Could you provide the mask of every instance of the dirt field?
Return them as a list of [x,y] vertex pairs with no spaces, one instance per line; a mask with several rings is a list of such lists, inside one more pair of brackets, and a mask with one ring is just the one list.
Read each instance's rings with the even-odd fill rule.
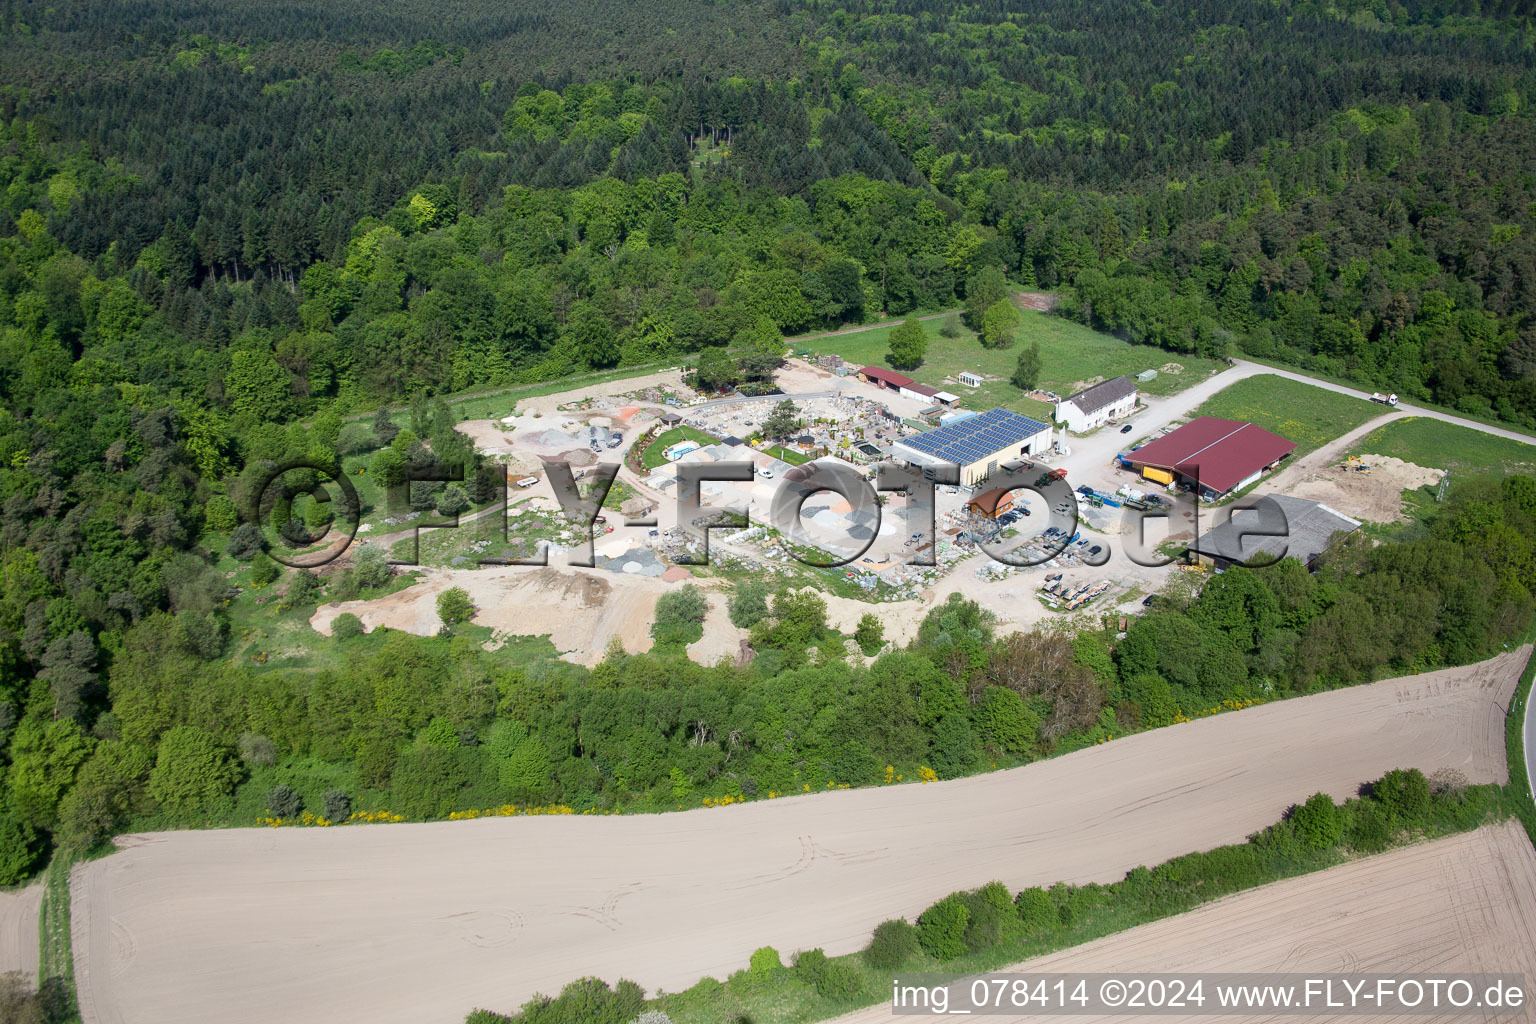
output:
[[36,977],[39,958],[39,914],[44,886],[37,882],[24,889],[14,891],[0,892],[0,976],[17,970],[32,978]]
[[1368,421],[1289,465],[1259,487],[1261,492],[1278,493],[1318,501],[1354,518],[1382,523],[1402,520],[1402,492],[1438,482],[1443,475],[1443,470],[1423,467],[1392,457],[1365,454],[1362,461],[1372,469],[1370,473],[1352,472],[1343,466],[1344,454],[1369,432],[1398,417],[1393,413]]
[[73,874],[73,942],[79,998],[85,1024],[368,1020],[374,1024],[458,1024],[475,1005],[511,1010],[533,995],[588,974],[674,990],[742,968],[755,947],[770,943],[785,953],[817,945],[837,954],[860,948],[878,920],[917,913],[945,892],[997,878],[1016,888],[1036,883],[1111,881],[1133,866],[1241,839],[1317,789],[1341,799],[1392,767],[1458,768],[1473,782],[1505,779],[1502,716],[1529,647],[1479,665],[1315,695],[1137,735],[1028,767],[945,783],[842,791],[660,816],[495,818],[446,823],[318,829],[214,830],[128,836],[116,855],[78,865]]
[[[489,567],[471,571],[422,569],[423,581],[386,597],[319,606],[309,622],[318,632],[329,636],[334,618],[347,611],[358,616],[368,631],[382,625],[424,636],[434,635],[442,626],[435,607],[438,594],[454,585],[466,589],[477,609],[473,622],[501,633],[532,636],[549,635],[554,646],[581,664],[594,665],[602,658],[611,639],[618,638],[630,654],[649,650],[652,645],[650,630],[658,597],[673,585],[658,578],[551,566],[547,567]],[[723,613],[719,622],[707,622],[705,639],[698,645],[708,664],[727,648],[735,656],[735,635]]]
[[[1080,973],[1293,972],[1350,974],[1524,972],[1528,980],[1536,976],[1536,852],[1518,824],[1510,823],[1403,849],[1231,896],[1194,911],[1009,967],[1007,971]],[[835,1024],[879,1024],[911,1020],[882,1006],[837,1018]],[[1532,1020],[1533,1013],[1500,1015],[1413,1015],[1412,1021]],[[1025,1024],[1040,1017],[1003,1015],[984,1018],[1001,1024]],[[1299,1015],[1273,1018],[1286,1021],[1325,1021],[1337,1018]],[[1127,1017],[1073,1016],[1072,1021],[1126,1021]],[[1159,1015],[1157,1021],[1181,1020],[1177,1015]]]

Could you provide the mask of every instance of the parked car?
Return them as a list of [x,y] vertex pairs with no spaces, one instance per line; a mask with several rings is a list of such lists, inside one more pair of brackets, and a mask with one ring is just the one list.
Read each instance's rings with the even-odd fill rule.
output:
[[1097,556],[1102,550],[1102,546],[1096,545],[1088,549],[1087,555],[1091,556]]
[[1143,599],[1142,604],[1145,607],[1149,607],[1155,604],[1158,599],[1158,595],[1154,594],[1150,594],[1145,598]]
[[1133,424],[1129,423],[1123,425],[1120,431],[1122,434],[1131,432],[1133,428]]

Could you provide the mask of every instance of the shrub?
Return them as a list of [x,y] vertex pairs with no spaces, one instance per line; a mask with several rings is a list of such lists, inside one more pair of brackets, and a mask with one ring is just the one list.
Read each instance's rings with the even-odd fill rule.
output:
[[476,609],[467,592],[462,587],[451,587],[439,594],[436,603],[438,614],[446,628],[462,622],[468,622],[474,614]]
[[259,586],[264,586],[276,580],[281,573],[281,569],[277,562],[264,552],[258,551],[251,559],[250,573],[252,582]]
[[302,569],[298,569],[292,574],[284,595],[284,602],[289,608],[313,602],[319,589],[319,582],[312,572]]
[[875,928],[869,944],[863,952],[864,960],[869,966],[878,970],[897,970],[919,952],[918,929],[903,919],[884,921]]
[[952,339],[957,338],[964,332],[960,316],[956,313],[951,313],[942,320],[939,332],[943,337]]
[[388,583],[392,573],[385,553],[378,545],[364,544],[356,549],[352,559],[353,571],[358,586],[365,589],[381,587]]
[[820,948],[798,953],[795,962],[795,975],[797,979],[813,987],[818,994],[825,998],[837,1000],[848,1000],[858,995],[862,989],[862,980],[854,967],[845,961],[827,958]]
[[928,908],[920,917],[918,922],[919,944],[928,954],[941,961],[953,959],[966,952],[965,934],[970,915],[963,896],[959,894],[952,894]]
[[249,561],[262,547],[262,539],[260,531],[255,524],[247,523],[237,526],[231,533],[225,549],[228,555],[240,561]]
[[332,623],[332,634],[336,639],[345,640],[361,635],[366,631],[358,616],[352,613],[342,613],[335,618]]
[[873,656],[879,652],[884,642],[884,632],[883,625],[878,617],[873,613],[865,613],[860,619],[854,634],[854,640],[866,656]]
[[728,613],[732,624],[741,629],[749,629],[768,615],[768,599],[771,591],[766,583],[755,579],[738,584],[727,603]]
[[1318,792],[1292,811],[1291,820],[1296,831],[1307,844],[1318,849],[1324,849],[1335,845],[1341,837],[1343,829],[1336,806],[1327,794]]
[[279,784],[270,790],[267,797],[267,808],[271,813],[280,818],[288,818],[297,816],[302,810],[303,804],[301,796],[287,785]]
[[456,483],[449,483],[436,500],[436,511],[443,516],[456,516],[468,510],[471,504],[468,494],[464,488]]
[[1019,893],[1015,901],[1016,911],[1025,928],[1031,932],[1042,931],[1055,926],[1058,920],[1056,907],[1045,890],[1039,887],[1030,887]]
[[321,804],[321,813],[326,820],[336,823],[345,821],[350,817],[352,804],[350,797],[342,790],[335,788],[330,788],[323,794]]
[[1372,786],[1371,795],[1391,819],[1406,826],[1422,823],[1427,816],[1431,805],[1430,783],[1419,769],[1398,769],[1389,772]]
[[1374,853],[1385,849],[1391,843],[1392,831],[1390,816],[1373,800],[1352,802],[1351,822],[1345,834],[1348,844],[1356,850],[1365,853]]
[[655,613],[656,618],[651,630],[653,638],[659,643],[691,644],[703,636],[702,624],[707,612],[707,600],[699,588],[691,584],[663,594],[657,602]]
[[276,753],[273,743],[263,735],[251,733],[243,733],[238,740],[238,751],[240,759],[248,765],[259,766],[269,766],[275,763]]
[[229,533],[238,526],[238,511],[233,501],[226,495],[213,495],[205,505],[205,521],[210,528],[221,533]]
[[774,947],[766,946],[758,949],[752,954],[749,963],[749,970],[752,975],[760,977],[767,977],[783,969],[782,961],[778,952]]

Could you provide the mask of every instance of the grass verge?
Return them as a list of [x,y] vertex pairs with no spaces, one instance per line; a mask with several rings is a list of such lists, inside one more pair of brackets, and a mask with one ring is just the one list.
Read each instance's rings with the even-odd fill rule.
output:
[[1275,375],[1262,374],[1240,380],[1211,397],[1190,414],[1247,421],[1297,443],[1297,448],[1290,458],[1294,461],[1381,414],[1384,409],[1366,401]]

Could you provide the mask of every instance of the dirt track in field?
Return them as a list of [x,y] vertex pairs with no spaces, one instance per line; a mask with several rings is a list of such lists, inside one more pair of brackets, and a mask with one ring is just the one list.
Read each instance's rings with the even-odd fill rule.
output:
[[1315,790],[1343,798],[1392,767],[1458,768],[1473,782],[1505,779],[1503,715],[1529,648],[1481,664],[1281,702],[1134,736],[1023,768],[940,784],[849,790],[677,814],[610,817],[537,817],[324,829],[218,830],[128,836],[118,854],[77,866],[72,886],[77,985],[85,1024],[141,1024],[368,1021],[372,1024],[457,1024],[476,1005],[507,1010],[582,975],[633,979],[648,989],[677,989],[742,968],[755,947],[770,943],[785,953],[818,945],[835,954],[860,948],[878,920],[917,913],[938,896],[997,877],[1014,888],[1056,881],[1111,881],[1135,865],[1242,839]]
[[[1507,823],[1403,849],[1230,896],[1193,911],[1004,969],[1024,973],[1160,973],[1198,972],[1423,975],[1461,973],[1525,973],[1528,988],[1536,973],[1536,851],[1518,823]],[[1472,1014],[1416,1015],[1393,1020],[1462,1022],[1532,1020],[1533,1014]],[[892,1024],[913,1020],[882,1006],[839,1017],[831,1024]],[[1323,1022],[1339,1017],[1253,1015],[1244,1021]],[[996,1024],[1026,1024],[1041,1017],[1004,1014],[983,1018]],[[1083,1015],[1069,1018],[1075,1022],[1123,1022],[1140,1018]],[[1145,1018],[1163,1023],[1189,1019],[1176,1014]]]

